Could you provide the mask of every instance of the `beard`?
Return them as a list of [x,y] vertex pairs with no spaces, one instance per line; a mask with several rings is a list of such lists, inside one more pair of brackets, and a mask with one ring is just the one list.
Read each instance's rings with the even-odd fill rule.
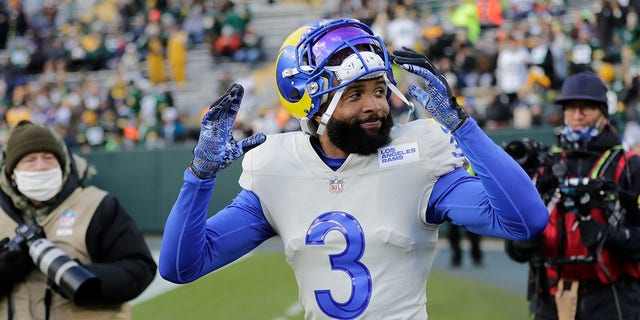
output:
[[390,143],[391,139],[390,132],[393,125],[393,117],[389,114],[385,117],[380,119],[382,124],[378,132],[374,134],[367,133],[359,124],[376,119],[359,120],[351,124],[347,122],[341,121],[331,118],[327,125],[327,131],[329,139],[336,147],[347,153],[353,153],[361,155],[368,155],[376,153],[378,149]]

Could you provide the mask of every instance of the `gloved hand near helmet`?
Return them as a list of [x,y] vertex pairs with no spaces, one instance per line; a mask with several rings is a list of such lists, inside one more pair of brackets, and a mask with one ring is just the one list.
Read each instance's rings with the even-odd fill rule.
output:
[[426,92],[422,89],[414,85],[410,85],[408,89],[408,94],[425,107],[427,111],[433,118],[452,132],[458,129],[469,116],[465,110],[458,104],[444,75],[426,56],[404,47],[403,50],[394,50],[392,60],[406,70],[422,77],[426,80]]
[[244,90],[242,86],[238,84],[234,84],[228,89],[226,93],[217,100],[211,104],[208,112],[204,115],[198,142],[193,152],[194,157],[190,166],[190,170],[201,179],[209,179],[214,178],[218,171],[227,167],[235,160],[251,149],[261,144],[266,140],[266,136],[262,133],[258,133],[252,136],[239,141],[235,141],[232,136],[232,131],[234,122],[243,97]]

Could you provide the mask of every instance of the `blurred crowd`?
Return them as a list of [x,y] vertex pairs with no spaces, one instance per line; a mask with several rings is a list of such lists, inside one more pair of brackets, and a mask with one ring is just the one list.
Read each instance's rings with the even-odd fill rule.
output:
[[186,126],[184,116],[179,110],[172,91],[186,87],[188,79],[186,72],[189,50],[198,45],[209,47],[213,64],[234,61],[254,66],[262,60],[261,39],[250,24],[251,17],[248,5],[227,1],[154,0],[109,0],[105,1],[49,0],[0,0],[0,142],[4,142],[9,129],[23,119],[28,119],[57,128],[70,145],[86,151],[98,147],[115,150],[143,145],[149,148],[155,148],[197,137],[197,132]]
[[[246,105],[252,103],[238,119],[237,133],[244,136],[259,130],[270,133],[297,129],[297,124],[276,102],[252,101],[251,92],[258,86],[250,76],[265,60],[263,37],[252,25],[252,1],[174,0],[0,0],[0,142],[4,141],[8,129],[22,119],[27,118],[58,128],[70,145],[87,150],[98,147],[113,150],[141,146],[155,148],[196,138],[198,127],[181,112],[173,91],[183,89],[189,79],[186,71],[189,49],[199,45],[208,48],[213,65],[231,62],[246,64],[247,72],[226,72],[217,86],[222,93],[229,83],[239,81],[247,85]],[[485,129],[554,126],[563,121],[553,99],[564,78],[578,71],[589,69],[597,73],[610,87],[610,115],[621,124],[638,120],[640,89],[640,29],[637,25],[640,1],[619,0],[583,1],[559,0],[464,0],[455,2],[406,0],[345,0],[325,2],[327,18],[352,17],[367,23],[387,44],[390,50],[405,47],[427,54],[447,76],[461,102]],[[392,99],[392,113],[400,120],[426,116],[419,110],[411,111],[401,100]],[[403,90],[414,79],[402,72],[396,72],[396,79]],[[109,75],[102,78],[87,75],[109,71]]]
[[[390,52],[403,47],[410,48],[428,55],[446,75],[459,101],[485,129],[526,128],[562,125],[561,109],[554,102],[563,80],[570,75],[585,70],[590,70],[599,75],[609,87],[609,115],[622,132],[626,123],[638,121],[640,109],[640,28],[637,24],[640,2],[608,0],[594,1],[463,0],[458,2],[405,0],[391,1],[363,0],[332,1],[325,18],[348,17],[355,18],[369,25],[386,43]],[[241,117],[237,126],[248,134],[259,130],[272,133],[296,129],[280,106],[275,104],[253,117]],[[398,121],[427,116],[421,108],[414,110],[392,95],[391,101],[392,113]],[[398,69],[395,76],[402,91],[418,79]]]
[[[459,100],[485,129],[504,128],[526,128],[549,125],[556,126],[562,121],[559,108],[553,103],[562,81],[569,75],[586,69],[598,74],[610,88],[610,112],[618,122],[638,121],[640,72],[640,28],[637,24],[640,2],[611,0],[589,1],[466,0],[442,7],[421,5],[421,1],[407,0],[397,3],[382,3],[378,1],[346,1],[337,2],[331,16],[351,16],[367,23],[386,41],[390,50],[406,47],[422,52],[434,60],[439,68],[447,73],[447,78],[454,87]],[[406,106],[399,105],[399,110],[409,110]]]

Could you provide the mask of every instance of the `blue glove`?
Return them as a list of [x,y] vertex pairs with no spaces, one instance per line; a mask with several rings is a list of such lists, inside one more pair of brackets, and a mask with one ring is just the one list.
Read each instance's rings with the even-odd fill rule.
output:
[[458,129],[468,117],[467,112],[458,104],[444,75],[439,69],[435,67],[427,57],[410,49],[402,48],[405,50],[394,50],[392,60],[404,69],[425,79],[427,92],[414,85],[410,85],[408,89],[408,94],[425,107],[427,111],[433,118],[452,132]]
[[238,84],[234,84],[228,89],[226,93],[210,105],[209,111],[205,114],[203,118],[198,142],[193,152],[194,157],[190,166],[191,171],[201,179],[210,179],[216,176],[217,172],[227,167],[235,160],[240,157],[246,152],[262,143],[266,140],[266,136],[262,133],[258,133],[252,136],[239,141],[235,141],[232,136],[232,130],[235,119],[243,97],[244,90],[242,86]]

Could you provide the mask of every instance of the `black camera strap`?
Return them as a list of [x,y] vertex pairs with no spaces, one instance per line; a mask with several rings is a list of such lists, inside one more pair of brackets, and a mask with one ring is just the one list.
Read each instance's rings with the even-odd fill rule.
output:
[[14,316],[15,311],[14,310],[14,303],[13,298],[10,292],[11,292],[10,290],[6,297],[7,299],[7,318],[8,320],[12,320]]
[[49,288],[48,287],[45,291],[44,305],[45,307],[45,320],[49,320],[50,318],[50,311],[52,303],[52,290]]
[[[622,166],[624,167],[626,163],[626,155],[622,146],[621,145],[617,145],[604,152],[593,168],[590,175],[590,179],[604,179],[605,172],[609,169],[616,158],[621,154],[621,158],[618,158],[625,163],[619,161],[615,169],[620,171],[623,169],[618,167]],[[605,215],[607,219],[607,223],[615,228],[621,223],[624,218],[623,209],[619,208],[615,211],[610,208],[606,208],[610,210],[605,210]],[[614,172],[613,178],[616,185],[619,185],[620,172]]]
[[[624,150],[622,145],[616,145],[609,149],[604,152],[596,162],[593,167],[591,171],[590,178],[594,179],[599,178],[604,178],[604,174],[607,169],[611,166],[611,164],[616,158],[618,154],[622,153],[622,156],[625,157]],[[616,178],[616,184],[618,181]]]

